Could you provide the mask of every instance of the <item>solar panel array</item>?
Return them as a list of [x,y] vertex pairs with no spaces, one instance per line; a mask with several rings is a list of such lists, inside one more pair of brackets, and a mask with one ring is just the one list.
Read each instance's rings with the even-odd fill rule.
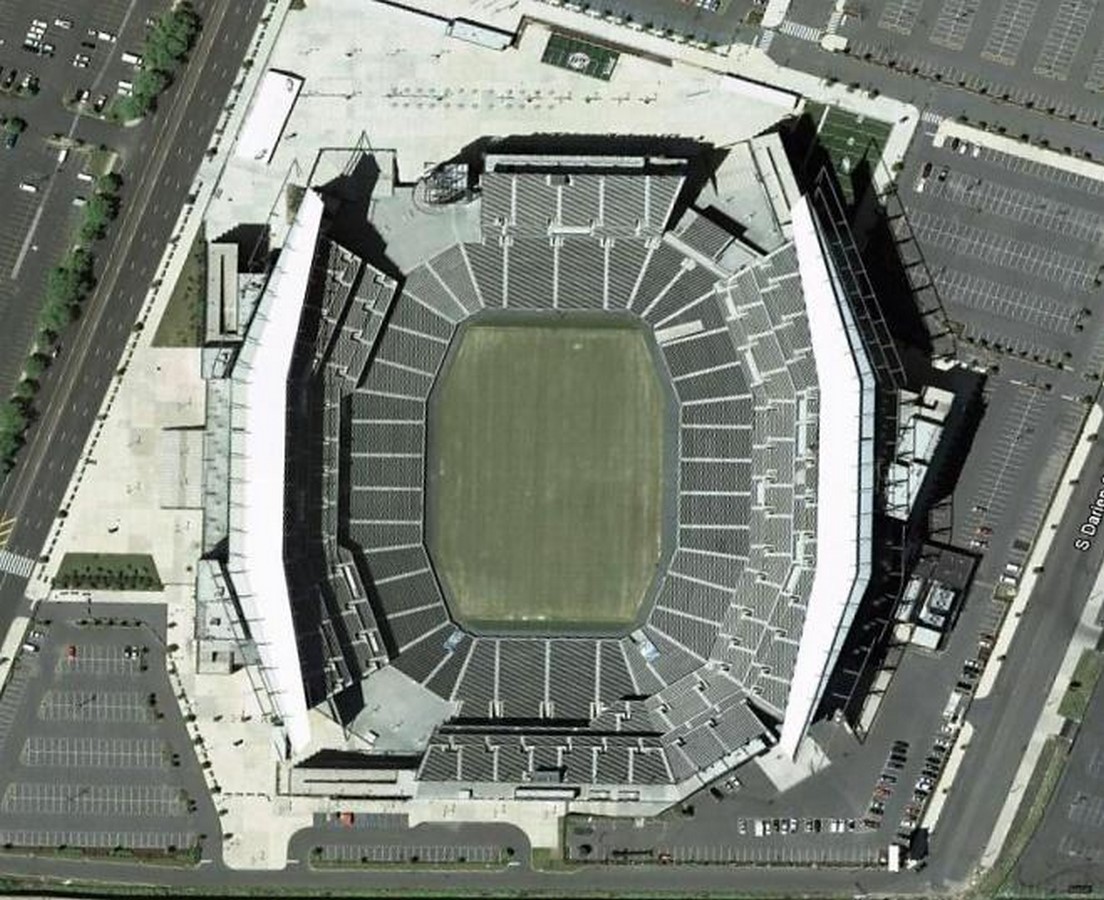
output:
[[[717,262],[734,236],[692,211],[674,234],[666,231],[683,179],[678,175],[489,172],[482,180],[482,241],[456,243],[408,273],[381,332],[372,329],[382,305],[362,278],[344,321],[327,325],[326,354],[339,373],[356,382],[346,411],[349,473],[346,534],[363,552],[370,596],[395,666],[459,708],[458,718],[436,730],[418,777],[441,781],[541,781],[553,774],[567,782],[649,784],[678,782],[734,754],[768,731],[763,716],[782,717],[811,584],[815,549],[817,381],[795,252],[789,244],[732,274]],[[474,636],[453,623],[425,548],[424,491],[427,398],[458,325],[471,314],[487,309],[630,311],[653,329],[678,402],[679,441],[676,543],[644,627],[623,638]],[[347,277],[339,259],[332,269],[335,295]],[[363,368],[354,331],[369,348]]]

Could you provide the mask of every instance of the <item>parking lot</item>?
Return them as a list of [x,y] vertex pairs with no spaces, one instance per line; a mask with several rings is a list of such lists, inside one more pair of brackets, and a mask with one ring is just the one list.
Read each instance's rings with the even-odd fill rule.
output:
[[[71,3],[54,7],[29,0],[15,0],[0,5],[0,86],[11,76],[16,87],[31,75],[39,85],[36,95],[0,91],[0,114],[22,118],[28,126],[13,148],[0,148],[0,206],[5,214],[0,222],[0,312],[6,325],[0,340],[0,385],[14,386],[32,342],[46,274],[68,248],[80,214],[73,198],[89,194],[88,186],[75,176],[90,163],[87,154],[72,152],[64,164],[59,163],[59,147],[49,142],[57,135],[117,150],[124,160],[141,143],[146,127],[126,128],[80,114],[69,103],[78,91],[88,91],[90,105],[102,97],[104,106],[115,95],[119,82],[133,79],[134,67],[121,61],[124,52],[139,52],[147,17],[166,7],[162,0],[115,0]],[[30,35],[48,53],[22,47]],[[73,64],[78,54],[88,59],[82,68]],[[99,33],[114,36],[114,41],[101,39]]]
[[406,814],[333,813],[314,815],[314,825],[295,834],[288,845],[291,858],[315,867],[335,868],[392,867],[399,869],[422,867],[474,867],[503,868],[529,862],[529,846],[524,834],[517,828],[499,823],[479,822],[455,823],[423,823],[411,828]]
[[419,844],[406,845],[352,844],[325,844],[312,861],[327,864],[363,864],[368,863],[391,864],[427,864],[432,865],[461,864],[504,865],[508,860],[504,848],[500,846],[483,845]]
[[[862,15],[843,16],[838,32],[849,39],[853,55],[952,85],[958,85],[1013,103],[1076,118],[1087,123],[1100,122],[1101,110],[1098,93],[1104,85],[1104,11],[1096,3],[1083,0],[1003,0],[984,3],[980,0],[875,0],[862,4]],[[791,16],[821,27],[829,20],[830,8],[807,0],[798,0],[791,9]]]
[[42,605],[0,700],[0,819],[3,823],[0,842],[13,852],[25,847],[46,853],[61,847],[106,850],[183,852],[200,846],[204,835],[218,834],[217,819],[164,669],[164,608],[99,606],[92,615],[85,607],[69,604]]
[[694,38],[724,43],[734,41],[751,42],[757,30],[753,25],[747,25],[749,14],[762,9],[763,3],[752,0],[597,0],[586,5],[589,9],[620,16],[627,22],[632,22],[646,28],[669,29]]
[[1101,301],[1101,274],[1104,263],[1104,216],[1090,199],[1104,194],[1104,183],[953,140],[937,147],[930,136],[921,136],[910,154],[900,188],[909,223],[952,319],[963,324],[963,336],[984,345],[1000,344],[1023,349],[1026,356],[1084,369],[1099,338],[1100,326],[1091,319]]
[[1104,360],[1104,309],[1101,277],[1104,267],[1104,217],[1096,200],[1104,195],[1104,183],[955,139],[938,144],[930,127],[917,136],[907,156],[898,191],[906,215],[895,223],[898,235],[913,237],[959,340],[959,359],[990,371],[983,393],[984,412],[954,492],[953,542],[982,557],[977,576],[982,585],[995,583],[1007,563],[1023,564],[1087,409],[1084,398],[1095,393]]

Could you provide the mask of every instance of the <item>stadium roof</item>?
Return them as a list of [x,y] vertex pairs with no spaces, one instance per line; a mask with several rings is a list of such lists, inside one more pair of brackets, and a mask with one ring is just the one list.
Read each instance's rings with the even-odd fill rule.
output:
[[870,440],[873,433],[874,376],[839,277],[826,250],[808,197],[802,197],[793,207],[793,231],[821,388],[817,517],[817,564],[780,740],[783,751],[794,755],[821,699],[850,622],[869,582],[870,570],[874,460]]
[[262,296],[233,371],[229,570],[248,628],[259,651],[266,683],[293,752],[302,752],[309,740],[306,700],[284,567],[283,546],[287,381],[322,218],[323,202],[315,192],[306,191],[282,252]]

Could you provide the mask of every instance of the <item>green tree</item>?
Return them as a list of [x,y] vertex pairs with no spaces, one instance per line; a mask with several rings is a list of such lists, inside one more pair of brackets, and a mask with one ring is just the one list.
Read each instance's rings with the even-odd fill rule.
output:
[[107,225],[117,216],[118,208],[118,199],[114,195],[94,194],[85,205],[85,213],[80,232],[82,240],[89,241],[101,238],[106,231]]
[[135,97],[148,106],[151,106],[156,97],[168,86],[170,79],[169,75],[164,71],[155,69],[147,69],[143,64],[143,68],[139,70],[135,77],[133,90]]
[[24,380],[37,381],[41,378],[45,371],[46,367],[46,360],[41,356],[37,354],[33,354],[27,358],[24,364],[23,371],[23,376]]
[[104,175],[97,179],[96,187],[99,193],[106,195],[114,195],[118,194],[123,182],[122,178],[118,173],[112,172]]
[[4,128],[7,133],[20,134],[24,132],[27,126],[26,121],[18,117],[8,117],[4,123]]

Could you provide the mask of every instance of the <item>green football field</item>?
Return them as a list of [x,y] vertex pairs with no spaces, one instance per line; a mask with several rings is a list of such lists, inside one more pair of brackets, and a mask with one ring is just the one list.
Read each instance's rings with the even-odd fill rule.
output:
[[542,58],[542,62],[602,80],[609,81],[612,77],[620,55],[617,51],[583,39],[553,31],[549,37]]
[[516,629],[548,627],[612,629],[632,621],[656,566],[660,550],[664,400],[643,334],[624,323],[580,326],[568,324],[479,324],[469,327],[436,390],[430,422],[429,491],[428,515],[431,547],[437,572],[447,587],[454,613],[473,627]]
[[892,129],[891,123],[865,117],[844,110],[838,107],[807,103],[805,113],[812,118],[817,130],[817,138],[832,162],[846,195],[851,199],[852,189],[850,175],[860,163],[866,161],[873,171],[880,165],[884,146]]

